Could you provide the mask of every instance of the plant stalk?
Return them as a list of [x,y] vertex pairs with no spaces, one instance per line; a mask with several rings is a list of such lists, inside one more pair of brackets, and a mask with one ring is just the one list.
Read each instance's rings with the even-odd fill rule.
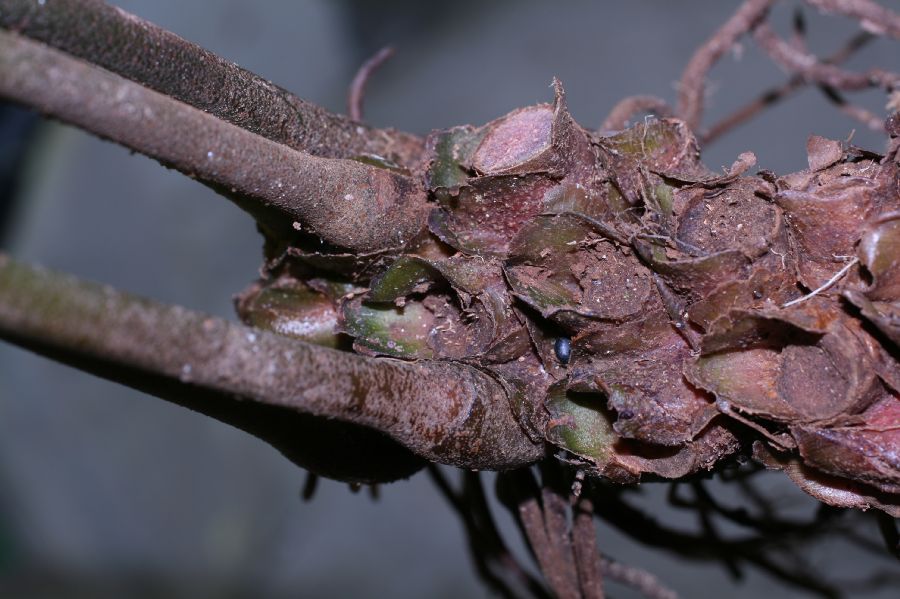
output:
[[416,182],[392,171],[351,160],[321,158],[300,152],[231,124],[202,111],[28,38],[0,29],[0,96],[23,104],[153,158],[224,193],[271,230],[290,236],[293,223],[329,243],[355,252],[373,252],[402,246],[424,227],[428,208],[424,192]]
[[216,416],[217,402],[234,399],[340,421],[380,431],[428,461],[474,469],[508,469],[535,461],[544,455],[544,446],[531,442],[514,418],[505,391],[492,377],[468,366],[449,362],[413,362],[367,357],[325,348],[215,318],[178,306],[166,305],[129,295],[104,286],[30,266],[0,255],[0,338],[36,352],[179,403],[196,392],[218,398],[194,408]]
[[414,164],[421,157],[423,142],[415,136],[395,131],[370,128],[324,110],[180,37],[100,0],[0,0],[0,26],[46,44],[197,108],[239,127],[300,151],[328,158],[351,158],[357,155],[374,154],[390,158],[406,166]]

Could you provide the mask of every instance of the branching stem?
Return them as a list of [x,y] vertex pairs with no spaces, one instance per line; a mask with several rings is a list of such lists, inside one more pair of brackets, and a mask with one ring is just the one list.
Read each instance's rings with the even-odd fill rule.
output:
[[706,76],[715,63],[734,45],[736,41],[764,17],[775,0],[746,0],[730,19],[702,46],[696,51],[685,69],[678,86],[678,103],[676,112],[679,117],[685,120],[691,129],[698,129],[702,117],[706,87]]
[[[418,455],[435,462],[480,469],[502,469],[532,462],[543,456],[543,447],[531,442],[514,419],[504,390],[494,379],[468,366],[443,362],[408,362],[367,357],[317,346],[214,318],[178,306],[169,306],[26,265],[0,255],[0,337],[43,354],[176,401],[195,392],[205,392],[360,425],[381,431]],[[148,385],[149,380],[168,382],[168,386]]]
[[0,26],[44,43],[227,121],[232,124],[298,150],[322,157],[347,158],[363,154],[378,154],[410,167],[418,160],[423,148],[421,139],[409,134],[369,128],[324,110],[176,35],[100,0],[53,0],[45,3],[32,0],[0,0]]
[[395,52],[393,47],[388,46],[381,49],[374,55],[363,63],[354,77],[351,83],[348,95],[348,113],[351,119],[357,122],[362,122],[364,113],[364,100],[366,88],[368,83],[375,71],[379,69],[384,63],[394,56]]
[[[788,96],[806,87],[809,82],[802,76],[795,74],[786,82],[780,86],[771,88],[760,94],[757,98],[738,109],[709,128],[702,136],[702,145],[706,147],[728,132],[747,121],[763,110],[782,100]],[[851,39],[835,53],[823,61],[826,64],[840,64],[869,42],[874,39],[873,34],[866,32],[861,32],[851,38]]]
[[0,29],[0,96],[29,106],[146,155],[220,190],[274,231],[289,230],[294,220],[330,244],[367,253],[401,246],[423,228],[428,209],[423,191],[410,179],[393,172],[356,161],[322,158],[300,152],[231,124],[195,108],[37,42]]
[[863,73],[856,73],[844,70],[837,66],[819,61],[815,56],[800,49],[779,37],[767,23],[759,23],[753,30],[754,38],[776,63],[789,72],[799,74],[806,80],[842,90],[858,90],[881,85],[889,89],[900,84],[900,77],[892,73],[876,70]]

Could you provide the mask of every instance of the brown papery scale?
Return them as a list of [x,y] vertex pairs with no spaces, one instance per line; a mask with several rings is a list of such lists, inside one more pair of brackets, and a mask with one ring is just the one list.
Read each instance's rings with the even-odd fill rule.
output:
[[[748,429],[780,460],[791,459],[840,486],[844,494],[813,493],[827,503],[875,507],[900,516],[900,368],[894,358],[900,285],[891,282],[900,261],[897,149],[883,156],[852,151],[840,143],[813,135],[808,142],[810,169],[778,178],[747,175],[756,158],[747,153],[726,173],[713,173],[700,162],[697,142],[681,120],[649,118],[619,133],[596,135],[578,126],[567,112],[562,85],[556,81],[554,102],[517,110],[483,126],[436,131],[429,136],[425,182],[434,206],[421,238],[362,274],[356,269],[313,269],[301,250],[290,251],[238,303],[244,321],[333,345],[342,337],[358,353],[398,358],[461,361],[493,374],[509,391],[512,407],[524,430],[569,452],[571,461],[588,471],[626,484],[649,477],[678,478],[712,468],[737,451]],[[296,325],[285,325],[291,313],[272,299],[298,286]],[[336,322],[333,341],[320,339],[313,317]],[[313,293],[333,310],[302,306]],[[572,340],[562,361],[555,344],[560,337]],[[842,269],[841,278],[815,294],[810,293]]]

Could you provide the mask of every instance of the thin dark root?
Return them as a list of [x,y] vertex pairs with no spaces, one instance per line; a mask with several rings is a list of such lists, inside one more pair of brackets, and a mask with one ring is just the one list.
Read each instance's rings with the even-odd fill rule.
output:
[[470,550],[479,576],[501,596],[511,599],[530,597],[537,599],[548,599],[549,595],[542,583],[526,572],[507,548],[496,526],[488,506],[478,473],[464,473],[462,489],[458,491],[454,490],[440,469],[434,465],[429,465],[427,471],[443,496],[461,519],[465,527]]
[[319,476],[312,472],[308,472],[306,478],[301,495],[303,501],[310,501],[314,496],[318,486]]
[[900,15],[871,0],[806,0],[806,2],[823,12],[838,14],[858,20],[863,28],[878,35],[884,35],[900,39]]
[[737,40],[752,29],[755,25],[765,17],[774,0],[746,0],[729,20],[705,43],[695,52],[684,71],[678,87],[678,102],[676,114],[686,122],[689,128],[697,130],[702,119],[707,74],[723,55],[732,48]]
[[824,96],[830,101],[842,112],[851,118],[858,121],[870,130],[884,132],[884,119],[877,115],[861,107],[848,102],[840,92],[828,86],[820,86],[820,89]]
[[[706,133],[701,136],[701,142],[705,147],[740,125],[748,121],[760,112],[770,107],[805,87],[809,84],[801,75],[793,75],[788,81],[780,86],[772,88],[764,92],[754,100],[735,111],[730,115],[713,125]],[[826,59],[823,63],[836,65],[841,64],[861,48],[876,38],[870,32],[860,32],[854,36],[835,53]]]
[[799,75],[808,81],[846,91],[859,90],[880,86],[889,90],[900,85],[900,75],[875,69],[862,73],[851,72],[831,64],[827,64],[817,59],[814,55],[799,49],[782,39],[767,23],[761,22],[753,28],[753,37],[760,46],[775,62],[788,71]]
[[[664,525],[631,505],[624,499],[622,491],[614,487],[594,486],[595,503],[603,508],[595,510],[597,515],[614,527],[626,531],[629,536],[648,545],[670,549],[685,559],[706,559],[710,557],[737,565],[748,564],[783,582],[823,597],[839,597],[840,591],[835,582],[826,579],[806,561],[804,547],[825,535],[837,532],[856,544],[854,524],[838,518],[845,511],[823,506],[811,520],[800,522],[793,522],[779,518],[772,509],[771,498],[760,495],[747,479],[737,478],[743,496],[750,498],[757,505],[759,514],[752,515],[739,508],[726,508],[718,504],[701,485],[690,485],[694,492],[692,499],[682,499],[674,489],[669,498],[674,506],[689,509],[694,513],[707,512],[709,516],[719,516],[758,533],[737,538],[722,538],[705,526],[698,534],[684,532]],[[604,569],[607,580],[613,580],[612,574]]]
[[[835,65],[842,60],[821,61],[807,51],[805,41],[805,25],[799,12],[795,14],[793,38],[789,41],[780,38],[765,22],[765,18],[774,0],[746,0],[735,13],[691,58],[679,82],[677,115],[685,121],[691,129],[697,130],[702,121],[706,78],[709,71],[744,33],[752,32],[756,41],[776,63],[795,76],[785,86],[771,90],[710,129],[703,139],[706,144],[807,83],[814,83],[842,91],[881,87],[891,91],[900,87],[900,74],[874,69],[861,74],[847,71]],[[804,0],[820,11],[840,14],[856,19],[867,32],[900,38],[900,15],[869,0]],[[841,100],[837,104],[842,111],[870,127],[874,127],[875,120],[869,112]]]
[[791,43],[799,49],[806,49],[807,26],[805,17],[801,7],[797,7],[793,15]]
[[883,513],[877,513],[878,525],[888,551],[895,557],[900,559],[900,529],[898,529],[897,519]]
[[380,487],[377,483],[368,485],[369,494],[371,499],[374,501],[380,500]]
[[374,72],[395,54],[395,50],[392,46],[387,46],[382,48],[375,54],[361,65],[353,79],[350,86],[348,96],[348,114],[353,121],[362,122],[363,118],[363,110],[364,98],[367,85]]

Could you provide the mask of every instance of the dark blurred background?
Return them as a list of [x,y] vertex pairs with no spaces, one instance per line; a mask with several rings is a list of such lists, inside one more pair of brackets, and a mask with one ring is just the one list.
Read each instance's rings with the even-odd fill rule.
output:
[[[310,504],[299,499],[305,475],[267,445],[215,421],[3,345],[0,349],[0,595],[15,597],[488,597],[470,565],[461,526],[424,474],[383,488],[378,500],[325,480]],[[464,123],[480,124],[517,107],[553,99],[549,84],[555,75],[565,83],[570,110],[582,125],[596,127],[617,100],[634,93],[652,93],[674,101],[675,83],[693,50],[737,7],[737,2],[642,0],[626,2],[351,0],[120,0],[115,3],[336,112],[345,110],[345,89],[359,64],[384,44],[394,44],[398,53],[371,81],[365,109],[370,123],[417,132]],[[231,296],[255,277],[262,244],[249,217],[204,187],[149,160],[75,130],[39,120],[26,111],[0,107],[0,245],[15,256],[166,301],[232,318]],[[786,173],[806,166],[805,141],[810,133],[846,140],[880,151],[885,141],[838,113],[816,90],[806,90],[703,151],[709,167],[728,166],[741,151],[755,151],[759,167]],[[736,584],[720,564],[701,564],[645,548],[600,525],[600,547],[617,558],[650,569],[685,596],[806,596],[751,570]],[[712,71],[707,124],[786,77],[749,43]],[[847,580],[897,563],[865,554],[837,539],[817,544],[806,556],[832,578]],[[811,48],[826,54],[856,30],[849,21],[808,15]],[[662,521],[689,530],[696,519],[665,507],[665,486],[645,484],[642,503]],[[762,477],[782,508],[809,515],[816,504],[774,474]],[[900,69],[899,45],[880,41],[865,48],[849,65]],[[896,597],[896,585],[876,590],[855,586],[851,597]],[[858,101],[884,115],[884,97],[868,93]],[[789,33],[790,3],[774,12],[782,33]],[[859,533],[877,541],[875,526],[864,520]],[[634,596],[613,586],[617,598]],[[881,0],[898,10],[898,0]]]

